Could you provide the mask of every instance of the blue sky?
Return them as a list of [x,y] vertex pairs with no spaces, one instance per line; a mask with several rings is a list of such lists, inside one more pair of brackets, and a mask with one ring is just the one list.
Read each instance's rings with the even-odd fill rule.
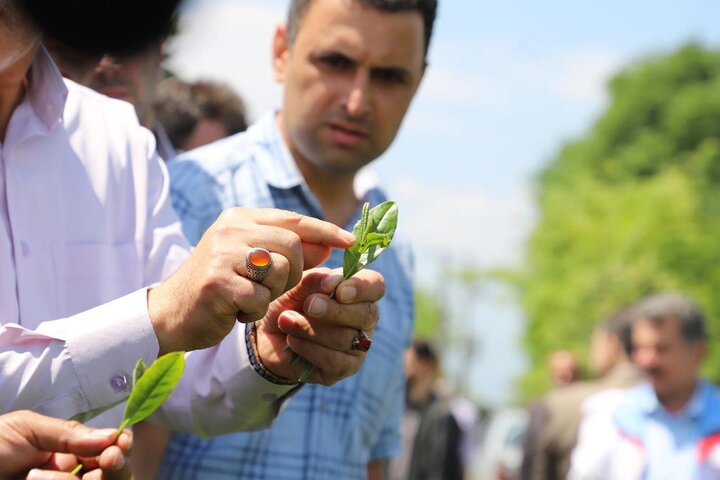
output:
[[[532,177],[567,140],[583,134],[606,104],[605,82],[612,74],[631,61],[656,52],[669,51],[694,38],[711,47],[720,45],[720,3],[715,0],[644,0],[491,2],[464,0],[441,0],[430,57],[430,69],[393,147],[375,164],[381,180],[400,205],[400,229],[415,240],[420,284],[445,293],[452,288],[440,274],[439,252],[450,252],[453,265],[516,265],[521,262],[524,241],[533,224]],[[283,21],[287,0],[194,0],[186,4],[181,36],[168,46],[171,67],[186,79],[219,78],[231,82],[247,100],[253,119],[278,103],[280,89],[272,81],[270,66],[270,42],[275,23]],[[523,322],[521,312],[504,297],[491,292],[472,300],[452,294],[447,299],[453,330],[475,340],[476,350],[462,378],[469,390],[478,398],[496,404],[512,398],[513,380],[522,373],[525,363],[520,343]],[[447,358],[450,374],[454,376],[468,360],[456,352]]]

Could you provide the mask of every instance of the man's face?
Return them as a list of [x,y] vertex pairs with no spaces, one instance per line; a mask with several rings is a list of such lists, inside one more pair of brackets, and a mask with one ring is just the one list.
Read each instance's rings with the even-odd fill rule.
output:
[[394,139],[424,72],[424,28],[421,15],[415,11],[390,13],[363,6],[353,1],[335,0],[314,0],[303,18],[293,44],[289,46],[284,27],[277,30],[274,47],[274,61],[276,78],[285,85],[281,128],[297,160],[334,173],[353,173],[383,153]]
[[652,322],[648,320],[641,320],[634,325],[632,332],[633,354],[633,361],[647,373],[648,377],[659,398],[671,398],[675,395],[696,381],[700,365],[704,356],[705,346],[702,342],[691,344],[686,342],[681,334],[680,321],[675,318],[669,318],[658,324]]
[[107,54],[100,58],[78,55],[71,51],[51,45],[49,47],[62,73],[69,78],[108,96],[132,103],[135,107],[141,122],[148,123],[157,83],[161,79],[162,73],[160,66],[162,55],[162,48],[160,43],[156,43],[144,50],[134,54],[120,57]]

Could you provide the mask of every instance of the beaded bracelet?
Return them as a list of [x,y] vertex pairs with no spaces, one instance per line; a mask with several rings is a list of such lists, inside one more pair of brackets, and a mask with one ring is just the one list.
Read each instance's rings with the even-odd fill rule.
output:
[[296,386],[300,384],[299,382],[285,379],[276,376],[266,369],[258,357],[257,352],[256,325],[254,321],[246,324],[245,331],[245,339],[249,360],[253,368],[259,375],[272,383],[279,385],[289,385]]

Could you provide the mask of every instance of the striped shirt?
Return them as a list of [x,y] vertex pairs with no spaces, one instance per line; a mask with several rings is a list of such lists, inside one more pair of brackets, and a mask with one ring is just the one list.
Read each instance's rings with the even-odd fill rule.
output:
[[[414,301],[412,282],[412,254],[399,229],[392,246],[370,267],[383,274],[386,284],[386,296],[379,302],[380,318],[372,348],[358,373],[331,386],[306,385],[288,403],[270,428],[259,432],[233,434],[209,439],[175,433],[168,446],[161,471],[161,478],[174,479],[196,478],[209,479],[238,478],[252,480],[303,479],[307,480],[366,479],[366,464],[373,459],[386,459],[398,455],[400,450],[400,426],[404,405],[403,351],[409,344],[413,329]],[[183,223],[184,233],[195,244],[224,208],[233,206],[254,207],[274,207],[322,218],[320,206],[307,187],[275,124],[274,115],[269,113],[247,131],[190,152],[169,163],[173,204]],[[363,195],[363,200],[375,205],[387,199],[378,187],[371,187]],[[336,268],[342,265],[343,251],[335,250],[325,266]],[[359,217],[360,209],[346,227],[349,231]]]

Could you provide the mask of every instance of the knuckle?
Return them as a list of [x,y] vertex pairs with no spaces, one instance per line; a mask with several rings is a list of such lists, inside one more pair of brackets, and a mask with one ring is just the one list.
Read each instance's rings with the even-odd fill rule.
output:
[[289,230],[285,230],[285,237],[284,242],[289,251],[294,252],[300,251],[302,247],[302,242],[300,236],[294,232]]
[[378,295],[378,300],[384,297],[386,292],[386,285],[384,277],[382,276],[383,275],[378,273],[379,277],[378,290],[379,297]]
[[296,212],[285,210],[281,210],[286,222],[295,227],[297,227],[303,220],[304,216]]
[[379,318],[379,308],[376,302],[366,302],[366,309],[364,317],[364,322],[363,329],[371,330],[376,326]]

